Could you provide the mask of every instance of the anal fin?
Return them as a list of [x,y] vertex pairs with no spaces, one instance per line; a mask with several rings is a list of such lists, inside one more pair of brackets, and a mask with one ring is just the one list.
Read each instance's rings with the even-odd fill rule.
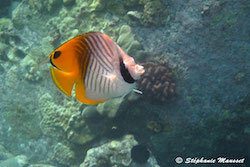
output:
[[64,72],[55,68],[51,67],[50,69],[51,71],[51,75],[54,82],[57,87],[65,94],[70,97],[71,97],[71,94],[74,83],[74,78],[72,74],[70,73]]
[[76,98],[81,102],[87,104],[92,104],[92,105],[94,104],[101,103],[107,100],[93,100],[89,99],[84,95],[86,95],[85,91],[85,87],[83,82],[82,80],[78,82],[77,81],[75,88]]

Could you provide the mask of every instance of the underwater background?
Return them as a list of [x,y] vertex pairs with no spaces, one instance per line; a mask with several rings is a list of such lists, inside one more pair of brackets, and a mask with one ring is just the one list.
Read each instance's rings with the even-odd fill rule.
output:
[[[222,157],[233,159],[245,159],[243,163],[235,164],[228,164],[224,166],[250,166],[250,99],[249,95],[250,89],[250,0],[244,0],[65,0],[1,0],[0,11],[0,167],[130,167],[143,166],[147,167],[202,166],[217,166],[221,164],[188,164],[184,162],[177,164],[176,158],[204,158],[208,159]],[[60,92],[53,83],[49,70],[50,65],[49,61],[42,65],[26,80],[22,81],[32,69],[40,63],[55,49],[68,40],[76,36],[91,31],[102,32],[110,36],[130,56],[135,59],[137,63],[144,65],[146,72],[138,82],[137,89],[142,90],[143,96],[132,92],[124,98],[111,99],[106,102],[95,105],[86,105],[77,101],[75,97],[69,98]]]

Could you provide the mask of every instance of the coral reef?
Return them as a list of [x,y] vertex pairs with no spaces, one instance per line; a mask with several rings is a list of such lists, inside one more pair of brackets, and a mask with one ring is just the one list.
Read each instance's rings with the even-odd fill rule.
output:
[[58,143],[54,148],[54,154],[52,158],[54,160],[60,164],[71,166],[76,159],[74,152],[67,146],[61,143]]
[[52,99],[51,95],[49,93],[45,93],[39,100],[39,105],[41,112],[42,119],[40,125],[41,123],[41,128],[43,132],[47,135],[59,137],[65,136],[66,134],[67,129],[69,128],[69,124],[68,124],[71,117],[74,113],[78,112],[78,107],[79,109],[80,104],[72,102],[67,103],[63,106],[58,105],[53,102]]
[[9,13],[10,6],[12,2],[12,0],[5,0],[1,1],[0,13],[0,17],[1,17],[5,16],[9,14],[8,11]]
[[0,145],[0,162],[7,159],[14,157],[13,156],[10,152],[6,150],[4,146]]
[[148,26],[149,25],[155,25],[160,26],[166,24],[168,19],[169,19],[169,10],[167,5],[165,4],[160,0],[151,1],[147,0],[140,0],[140,3],[144,5],[143,13],[142,16],[143,20],[143,24]]
[[66,16],[68,17],[63,18],[62,22],[59,24],[57,26],[58,29],[60,34],[62,34],[67,37],[69,38],[73,38],[74,36],[78,35],[78,29],[75,29],[77,22],[78,21],[74,18],[70,16]]
[[[126,148],[122,145],[123,141],[120,137],[126,134],[133,134],[139,143],[147,143],[151,156],[155,156],[160,166],[176,166],[174,160],[177,155],[184,157],[191,156],[199,156],[224,155],[230,157],[245,157],[249,152],[248,144],[250,131],[249,124],[249,27],[249,5],[248,0],[233,0],[229,1],[211,0],[204,1],[190,0],[185,2],[181,1],[153,0],[51,0],[47,1],[31,0],[16,1],[12,0],[2,0],[0,8],[0,111],[0,144],[4,146],[14,155],[26,155],[31,161],[29,167],[47,167],[46,163],[52,163],[56,166],[79,166],[89,148],[85,161],[92,165],[107,166],[127,164],[131,167],[136,166],[129,157],[129,153],[134,144]],[[121,101],[115,99],[96,106],[88,106],[75,102],[74,97],[69,99],[58,92],[52,82],[49,75],[49,63],[39,67],[25,82],[21,82],[27,73],[57,47],[72,37],[90,31],[98,31],[106,33],[114,39],[129,55],[142,62],[153,61],[162,63],[167,62],[176,70],[172,71],[165,66],[144,64],[147,71],[150,67],[152,71],[138,81],[139,88],[144,88],[142,96],[132,93]],[[0,166],[6,167],[13,162],[15,166],[19,165],[15,159],[8,152],[0,151]],[[160,102],[163,98],[164,105],[150,105],[154,102]],[[175,78],[178,83],[178,89],[174,86]],[[148,163],[157,164],[152,162],[150,157]],[[132,139],[125,140],[133,143]],[[175,100],[169,101],[173,96]],[[178,73],[178,78],[173,77]]]
[[73,6],[71,5],[75,4],[75,0],[63,0],[63,4],[66,6]]
[[54,35],[46,37],[43,39],[42,38],[41,46],[41,50],[44,55],[49,55],[51,51],[53,51],[55,48],[53,44],[58,43],[59,41],[57,35],[58,34],[54,34]]
[[116,116],[118,110],[122,102],[122,99],[116,99],[110,100],[104,103],[99,104],[96,106],[90,106],[86,107],[85,104],[82,110],[81,108],[81,104],[75,101],[69,101],[62,105],[57,105],[52,101],[52,97],[47,93],[40,98],[39,103],[40,108],[42,117],[41,124],[41,128],[44,133],[50,136],[63,137],[68,141],[75,144],[79,144],[84,145],[92,141],[101,135],[105,133],[108,129],[108,127],[103,125],[105,125],[107,120]]
[[146,0],[135,0],[123,1],[101,0],[88,0],[88,4],[92,9],[92,11],[96,11],[101,12],[106,11],[118,16],[123,20],[127,21],[128,24],[134,25],[138,25],[138,22],[140,25],[149,26],[161,26],[165,24],[166,24],[169,19],[169,10],[167,5],[161,0],[156,0],[152,1]]
[[[20,64],[21,68],[25,69],[26,74],[30,73],[33,69],[34,68],[41,62],[44,56],[45,55],[41,52],[41,48],[39,47],[34,47],[30,49],[28,53],[20,62]],[[42,71],[40,70],[36,70],[26,79],[33,82],[41,81],[39,80],[41,80],[43,76],[42,75]]]
[[155,133],[157,133],[162,132],[163,129],[163,125],[156,121],[152,121],[152,120],[147,123],[147,128],[151,131]]
[[57,167],[55,166],[54,166],[46,164],[32,164],[27,167]]
[[167,68],[163,66],[155,64],[155,63],[150,62],[148,63],[142,63],[145,69],[145,73],[144,74],[137,82],[137,88],[143,92],[143,97],[150,99],[154,102],[165,102],[175,94],[175,85],[172,72]]
[[118,36],[117,42],[121,47],[127,54],[139,59],[143,56],[142,55],[143,52],[141,44],[136,40],[133,33],[132,32],[131,27],[127,25],[123,25],[120,29],[119,34],[119,38]]
[[67,140],[73,143],[83,145],[89,143],[101,135],[103,134],[106,129],[104,125],[105,120],[101,120],[99,114],[94,110],[88,111],[90,112],[94,112],[90,115],[86,114],[88,109],[85,109],[83,112],[84,114],[79,113],[73,114],[69,120],[68,128],[66,132],[67,132]]
[[12,68],[11,66],[9,70],[8,68],[7,75],[5,81],[5,82],[7,86],[7,88],[14,88],[16,84],[18,81],[18,67],[16,66],[12,66]]
[[1,65],[0,66],[0,73],[4,73],[5,71],[4,67]]
[[4,43],[0,42],[0,61],[7,61],[8,59],[7,53],[8,51],[8,45]]
[[0,31],[4,31],[8,30],[9,24],[10,26],[11,20],[8,18],[0,18]]
[[[59,9],[63,3],[62,4],[62,0],[49,0],[48,2],[33,0],[27,0],[30,8],[37,11],[38,12],[44,13],[49,12],[49,13],[51,12],[55,12],[55,10]],[[67,5],[67,2],[66,3]]]
[[122,5],[121,6],[120,1],[106,0],[100,0],[100,3],[105,4],[105,9],[110,12],[117,15],[124,15],[126,12],[126,8],[125,10],[124,5]]
[[123,102],[123,99],[119,98],[115,98],[117,99],[111,99],[104,103],[98,104],[96,109],[100,115],[109,117],[110,118],[114,118],[116,115],[122,102]]
[[[138,25],[138,24],[146,26],[164,26],[170,19],[170,12],[169,7],[166,3],[161,0],[156,0],[152,1],[146,0],[137,0],[139,1],[134,1],[135,3],[133,7],[129,6],[128,8],[134,10],[131,10],[127,11],[127,15],[129,16],[128,23],[132,25]],[[125,4],[124,4],[125,6],[127,5]]]
[[[211,154],[216,157],[223,155],[226,157],[234,157],[232,156],[243,157],[248,155],[249,147],[244,147],[238,148],[242,145],[247,145],[247,143],[250,139],[250,131],[249,126],[245,123],[249,122],[250,113],[249,110],[250,105],[249,100],[249,94],[243,101],[237,104],[232,106],[228,106],[219,112],[212,115],[208,115],[207,118],[194,125],[191,125],[183,127],[179,127],[173,131],[160,135],[156,135],[151,138],[152,142],[154,146],[155,154],[162,163],[163,166],[171,166],[177,164],[170,159],[175,158],[177,154],[182,157],[192,156],[203,157],[209,157]],[[168,149],[165,149],[166,144],[169,146]],[[167,155],[169,158],[166,162],[166,157]],[[246,162],[247,167],[250,162]],[[183,134],[186,136],[183,139]],[[188,129],[188,134],[186,130],[186,129]]]
[[[121,165],[125,167],[135,167],[135,165],[132,161],[131,156],[131,150],[133,146],[137,145],[137,142],[132,135],[127,135],[122,138],[122,139],[118,140],[114,140],[95,148],[93,148],[87,151],[87,154],[84,161],[80,166],[81,167],[108,167],[116,165]],[[148,161],[147,164],[151,167],[159,167],[154,158],[154,157],[151,156]]]
[[169,131],[173,130],[173,125],[172,127],[169,123],[160,121],[161,120],[149,120],[147,123],[147,128],[151,133],[156,134],[166,132],[171,132]]
[[[42,135],[40,127],[36,123],[40,121],[38,117],[37,116],[36,118],[37,114],[33,112],[30,112],[30,110],[24,106],[20,105],[14,105],[10,107],[10,112],[8,115],[10,123],[10,127],[11,129],[10,133],[16,133],[23,137],[27,139],[36,139],[40,137]],[[25,125],[24,123],[25,121]]]
[[18,156],[11,158],[8,159],[4,161],[0,162],[0,167],[24,167],[28,166],[28,158],[24,155],[18,155]]
[[147,163],[148,160],[150,156],[150,153],[145,145],[136,145],[132,147],[131,152],[131,157],[133,161],[140,164],[144,164]]
[[9,53],[8,56],[8,58],[10,61],[17,62],[24,58],[25,57],[25,53],[21,50],[17,48],[12,48]]

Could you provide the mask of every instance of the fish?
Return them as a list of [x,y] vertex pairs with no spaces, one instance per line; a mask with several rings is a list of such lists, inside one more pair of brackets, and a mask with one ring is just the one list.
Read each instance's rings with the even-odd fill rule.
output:
[[96,104],[104,102],[111,98],[124,97],[133,90],[138,93],[142,93],[138,90],[134,89],[136,82],[145,71],[143,66],[135,63],[134,59],[126,54],[115,41],[114,41],[106,34],[99,32],[89,32],[75,37],[69,40],[53,51],[47,58],[50,58],[50,62],[52,65],[50,72],[55,85],[67,96],[71,97],[73,87],[75,86],[76,99],[85,104]]

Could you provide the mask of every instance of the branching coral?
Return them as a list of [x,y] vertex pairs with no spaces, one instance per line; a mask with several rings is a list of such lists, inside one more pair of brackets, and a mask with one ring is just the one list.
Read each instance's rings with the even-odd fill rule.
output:
[[150,62],[149,63],[145,63],[141,64],[143,65],[145,69],[145,73],[139,81],[138,79],[137,85],[138,89],[142,90],[145,98],[150,99],[154,101],[161,102],[165,102],[175,94],[175,84],[173,78],[172,72],[167,68],[161,65],[158,65],[154,63]]

